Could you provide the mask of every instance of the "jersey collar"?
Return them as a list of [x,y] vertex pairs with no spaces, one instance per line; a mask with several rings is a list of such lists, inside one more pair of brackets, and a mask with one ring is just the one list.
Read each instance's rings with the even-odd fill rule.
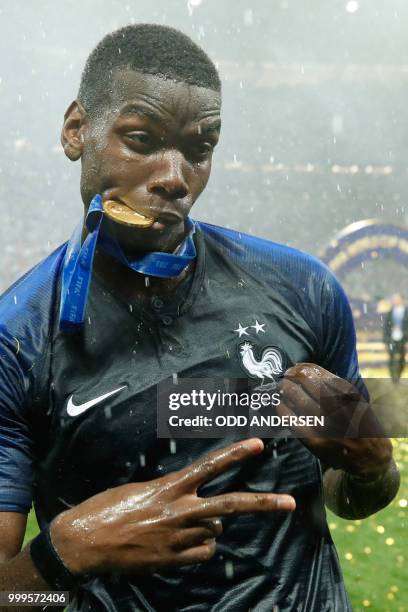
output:
[[76,227],[69,242],[63,265],[60,304],[59,327],[62,332],[74,332],[80,330],[83,326],[91,279],[95,251],[97,246],[116,259],[125,266],[136,272],[149,276],[155,276],[163,278],[169,278],[177,276],[197,255],[193,239],[195,229],[195,221],[189,217],[185,218],[186,227],[189,232],[185,239],[177,248],[174,253],[158,252],[152,252],[136,259],[131,259],[126,256],[116,239],[104,232],[102,226],[104,211],[102,205],[102,197],[98,194],[93,198],[86,215],[85,224],[89,234],[81,245],[83,221]]

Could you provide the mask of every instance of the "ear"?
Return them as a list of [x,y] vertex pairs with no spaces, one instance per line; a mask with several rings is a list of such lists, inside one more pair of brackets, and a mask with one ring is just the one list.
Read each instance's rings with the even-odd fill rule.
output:
[[70,105],[64,115],[64,122],[61,133],[61,143],[64,149],[66,156],[72,161],[76,161],[81,157],[83,150],[84,138],[84,134],[86,126],[86,112],[80,103],[75,99]]

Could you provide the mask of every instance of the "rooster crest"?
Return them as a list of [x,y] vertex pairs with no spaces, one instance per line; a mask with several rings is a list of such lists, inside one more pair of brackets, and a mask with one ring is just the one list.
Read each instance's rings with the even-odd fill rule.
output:
[[278,349],[271,347],[266,347],[262,352],[261,357],[259,360],[255,357],[254,348],[251,342],[245,342],[240,345],[240,354],[242,358],[242,364],[251,377],[261,379],[261,387],[265,388],[264,382],[265,378],[271,380],[275,383],[275,376],[282,374],[283,370],[282,355]]

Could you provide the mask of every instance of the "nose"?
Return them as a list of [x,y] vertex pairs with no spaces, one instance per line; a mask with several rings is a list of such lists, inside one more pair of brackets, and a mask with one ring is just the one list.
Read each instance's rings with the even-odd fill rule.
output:
[[176,151],[168,151],[161,155],[159,160],[157,160],[157,171],[148,182],[147,187],[148,192],[154,195],[158,195],[164,199],[171,200],[181,199],[187,196],[189,189],[183,174],[183,168],[184,158],[182,154]]

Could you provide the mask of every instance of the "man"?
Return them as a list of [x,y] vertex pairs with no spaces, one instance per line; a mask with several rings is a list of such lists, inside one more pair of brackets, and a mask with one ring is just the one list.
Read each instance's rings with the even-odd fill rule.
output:
[[408,314],[402,296],[397,293],[393,295],[391,303],[392,305],[390,310],[386,317],[384,325],[384,341],[387,347],[389,354],[389,366],[390,374],[394,383],[398,384],[405,366],[405,355],[406,351],[405,347],[408,336]]
[[[335,380],[346,397],[351,379],[364,392],[358,373],[353,324],[346,297],[331,273],[316,260],[298,251],[216,226],[192,221],[188,213],[207,183],[220,128],[220,81],[213,63],[188,37],[166,26],[141,25],[122,28],[103,39],[87,60],[77,99],[67,108],[61,138],[68,159],[82,163],[81,190],[86,216],[70,240],[8,290],[1,300],[0,521],[0,590],[70,589],[73,597],[69,610],[244,611],[349,609],[336,553],[325,520],[322,466],[327,503],[340,514],[352,518],[367,516],[390,502],[398,488],[398,476],[388,439],[326,439],[313,437],[281,439],[264,445],[261,440],[184,439],[169,441],[156,437],[156,385],[168,377],[241,379],[251,375],[242,357],[244,341],[258,357],[272,346],[283,382],[286,410],[308,411],[317,407],[316,380]],[[42,533],[20,553],[26,518],[33,498]]]

